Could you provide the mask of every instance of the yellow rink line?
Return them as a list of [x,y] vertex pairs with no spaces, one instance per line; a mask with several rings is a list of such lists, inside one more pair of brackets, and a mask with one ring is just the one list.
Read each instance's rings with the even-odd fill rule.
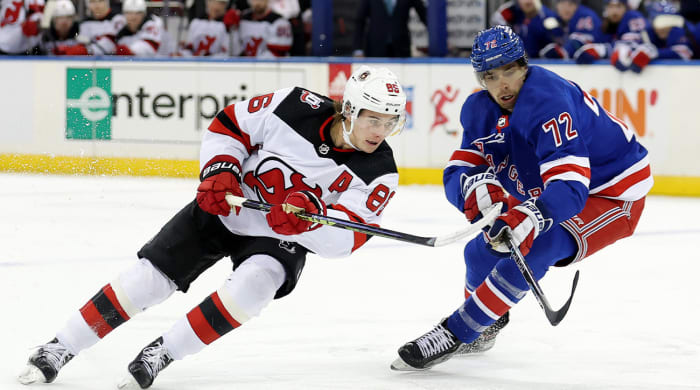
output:
[[[179,177],[197,178],[198,174],[198,161],[186,160],[153,159],[135,158],[103,158],[35,155],[13,154],[0,154],[0,171],[9,172],[43,173],[58,174],[111,175]],[[658,195],[693,196],[700,196],[700,177],[666,176],[654,176],[655,183],[651,193]],[[438,185],[442,184],[442,170],[437,168],[405,168],[399,168],[400,184],[427,184]]]

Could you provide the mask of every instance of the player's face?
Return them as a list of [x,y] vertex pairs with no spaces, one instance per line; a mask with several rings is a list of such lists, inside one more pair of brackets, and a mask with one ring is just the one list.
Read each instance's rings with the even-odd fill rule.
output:
[[495,101],[505,110],[512,111],[516,102],[520,90],[524,82],[527,70],[525,66],[518,65],[515,61],[497,68],[485,71],[479,76],[484,86]]
[[667,39],[670,34],[672,27],[664,27],[662,28],[654,27],[654,30],[660,39],[665,40]]
[[557,13],[563,21],[568,22],[572,18],[578,7],[578,5],[576,2],[569,0],[561,0],[557,2],[556,7]]
[[141,12],[125,12],[124,14],[126,19],[126,23],[128,27],[131,32],[135,32],[139,30],[139,28],[145,17],[145,13]]
[[91,13],[95,19],[102,19],[106,17],[110,11],[110,7],[107,0],[88,0],[88,7]]
[[375,112],[368,110],[362,110],[355,121],[352,132],[349,137],[352,143],[363,152],[370,153],[374,152],[385,138],[390,135],[395,128],[399,120],[399,116]]
[[606,5],[605,10],[605,15],[608,20],[613,23],[619,23],[624,15],[626,11],[626,7],[624,4],[611,2]]
[[53,24],[59,38],[67,38],[67,36],[73,23],[73,16],[57,16],[53,18]]
[[265,13],[268,7],[268,0],[248,0],[249,5],[253,12],[253,13],[257,14],[261,14]]
[[207,14],[210,20],[217,20],[223,18],[227,10],[227,3],[222,1],[216,0],[208,0],[206,4],[207,10]]
[[522,11],[526,14],[528,14],[536,12],[535,0],[518,0],[518,5]]

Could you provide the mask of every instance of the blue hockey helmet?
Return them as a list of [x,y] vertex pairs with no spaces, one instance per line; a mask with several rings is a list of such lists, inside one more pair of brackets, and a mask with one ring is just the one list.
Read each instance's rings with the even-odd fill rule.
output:
[[499,67],[523,58],[527,63],[527,58],[522,40],[510,27],[499,25],[488,29],[480,31],[475,37],[470,58],[471,64],[476,72],[482,72]]

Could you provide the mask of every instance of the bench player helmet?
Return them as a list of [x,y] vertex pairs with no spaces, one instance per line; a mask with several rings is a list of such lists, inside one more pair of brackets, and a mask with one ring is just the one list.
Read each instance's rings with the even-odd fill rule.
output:
[[146,4],[145,0],[123,0],[122,5],[122,12],[146,12],[147,7]]
[[674,27],[683,27],[685,23],[684,18],[678,14],[677,8],[671,3],[665,0],[660,1],[655,1],[647,5],[647,12],[648,18],[654,28],[658,29]]
[[522,59],[525,66],[527,63],[527,57],[522,40],[510,27],[499,25],[479,32],[475,37],[470,58],[471,63],[478,76],[481,73]]
[[76,14],[75,6],[71,0],[56,0],[53,5],[53,9],[51,13],[51,17],[72,16]]
[[398,119],[395,126],[390,130],[389,135],[397,134],[402,130],[405,122],[406,95],[395,74],[386,68],[378,68],[362,65],[351,75],[346,84],[342,101],[342,112],[345,117],[350,119],[350,125],[348,129],[343,121],[343,139],[351,145],[349,137],[353,130],[355,122],[359,115],[360,111],[364,109],[385,114],[397,115]]

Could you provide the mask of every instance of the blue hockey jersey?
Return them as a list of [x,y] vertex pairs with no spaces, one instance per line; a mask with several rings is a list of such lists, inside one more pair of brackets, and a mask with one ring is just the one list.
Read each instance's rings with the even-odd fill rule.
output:
[[689,35],[692,35],[692,29],[689,25],[687,34],[686,29],[679,27],[672,27],[667,38],[665,40],[660,38],[652,27],[647,28],[646,32],[648,35],[650,41],[658,50],[658,59],[677,59],[690,60],[693,56],[693,51]]
[[444,172],[444,183],[447,199],[462,212],[465,200],[460,183],[461,176],[491,169],[508,193],[520,200],[538,196],[549,211],[555,223],[560,223],[581,211],[589,195],[631,201],[640,199],[646,195],[653,184],[646,149],[638,143],[634,134],[623,122],[609,114],[596,100],[575,84],[542,67],[530,66],[512,113],[502,110],[486,91],[477,92],[468,97],[462,108],[460,120],[464,129],[461,147],[454,152]]
[[587,43],[600,42],[601,38],[601,25],[602,21],[595,11],[583,5],[579,5],[573,16],[567,23],[559,18],[560,27],[556,29],[552,30],[552,34],[564,42],[563,45],[569,56],[572,57],[578,48]]
[[629,10],[624,13],[622,18],[618,24],[613,26],[613,29],[608,28],[608,31],[603,31],[601,42],[613,44],[618,41],[641,43],[642,41],[642,31],[646,30],[650,25],[644,15],[638,11],[634,10]]
[[539,51],[554,40],[553,36],[550,30],[544,28],[544,20],[548,18],[556,18],[556,13],[542,4],[535,17],[528,18],[516,2],[510,1],[503,4],[492,17],[491,25],[509,25],[513,30],[523,41],[524,46],[527,53],[530,58],[535,58],[539,56]]

